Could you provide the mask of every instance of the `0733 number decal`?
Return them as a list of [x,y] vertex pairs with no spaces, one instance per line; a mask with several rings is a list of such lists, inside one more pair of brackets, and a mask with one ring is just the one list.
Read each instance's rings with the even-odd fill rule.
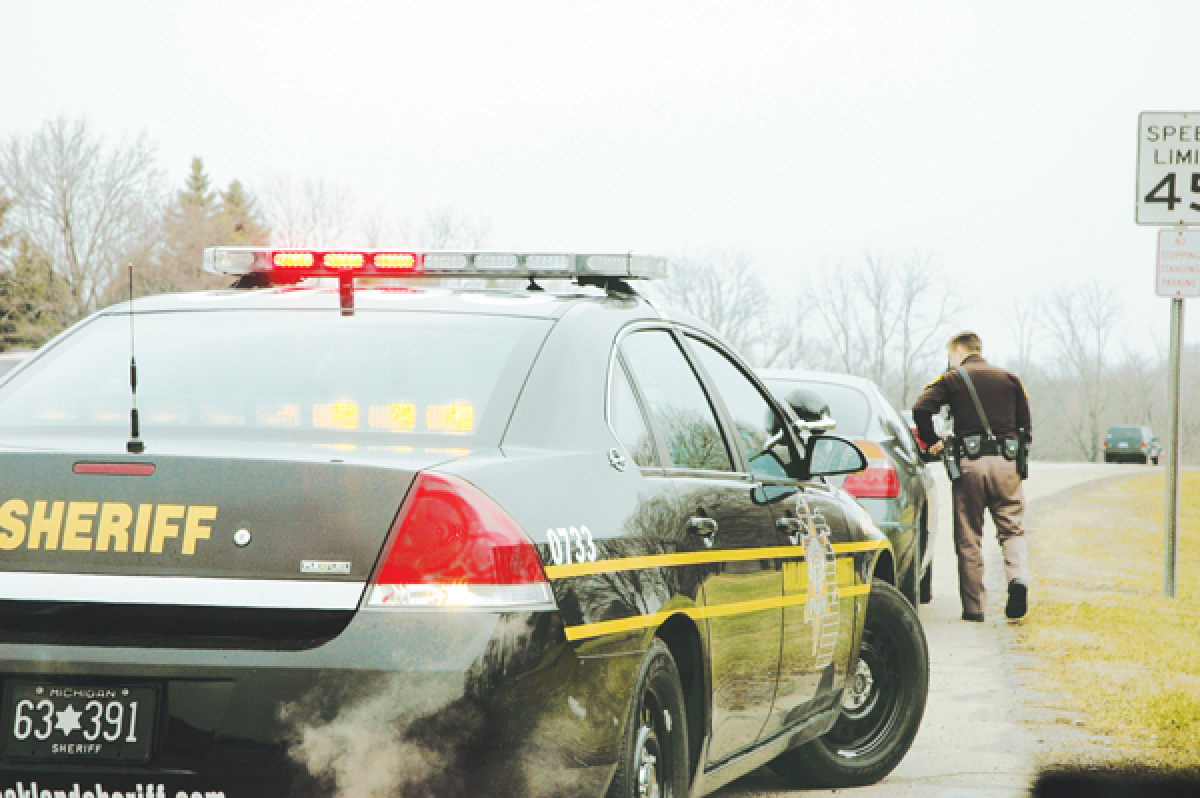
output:
[[572,526],[567,528],[547,529],[547,535],[550,543],[551,555],[555,565],[567,565],[573,563],[594,562],[597,557],[597,550],[591,533],[587,526],[576,527]]

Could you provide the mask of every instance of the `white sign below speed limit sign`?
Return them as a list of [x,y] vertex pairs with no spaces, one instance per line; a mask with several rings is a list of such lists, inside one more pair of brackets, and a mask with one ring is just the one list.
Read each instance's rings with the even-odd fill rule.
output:
[[1200,225],[1200,112],[1142,112],[1139,117],[1136,223],[1148,225]]
[[1156,294],[1161,297],[1187,298],[1200,296],[1200,230],[1178,230],[1164,229],[1159,231],[1158,236],[1156,279]]

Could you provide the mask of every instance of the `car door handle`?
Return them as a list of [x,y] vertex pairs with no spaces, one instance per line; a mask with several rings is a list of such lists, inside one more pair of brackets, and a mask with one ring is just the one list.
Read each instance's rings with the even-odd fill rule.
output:
[[715,536],[718,528],[718,525],[715,519],[704,517],[694,517],[688,520],[686,527],[688,532],[695,534],[704,538],[711,543],[711,538]]

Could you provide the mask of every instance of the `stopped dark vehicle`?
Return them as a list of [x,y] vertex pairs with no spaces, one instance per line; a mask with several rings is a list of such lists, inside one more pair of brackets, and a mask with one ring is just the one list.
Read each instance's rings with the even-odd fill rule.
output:
[[783,402],[797,389],[817,392],[828,405],[831,417],[837,422],[835,431],[854,440],[868,457],[868,469],[833,481],[857,498],[888,538],[895,552],[899,586],[913,606],[931,601],[934,534],[937,528],[937,492],[923,452],[910,426],[871,379],[838,373],[778,370],[766,370],[759,373],[767,386]]
[[[217,248],[206,252],[207,269],[236,276],[243,289],[147,298],[100,312],[56,338],[0,388],[0,794],[59,791],[78,796],[405,795],[702,795],[765,763],[802,785],[853,785],[879,781],[903,758],[919,726],[927,692],[928,658],[919,618],[895,588],[893,548],[865,510],[825,479],[867,465],[855,444],[801,424],[705,324],[660,311],[630,289],[628,280],[665,273],[665,261],[653,257],[506,253],[310,252]],[[527,277],[511,291],[418,286],[412,277]],[[574,278],[561,293],[540,290],[535,280]],[[136,356],[136,425],[131,371]]]
[[1105,462],[1132,462],[1158,465],[1161,456],[1162,448],[1159,438],[1154,435],[1151,427],[1144,425],[1119,425],[1108,428],[1105,438],[1102,444]]

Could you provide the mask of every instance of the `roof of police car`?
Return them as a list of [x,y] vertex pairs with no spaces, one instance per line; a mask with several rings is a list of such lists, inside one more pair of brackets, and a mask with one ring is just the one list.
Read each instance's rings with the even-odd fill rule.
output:
[[[354,295],[354,311],[414,311],[557,318],[573,306],[582,302],[602,302],[610,300],[604,294],[577,288],[575,293],[558,293],[550,291],[531,291],[524,289],[468,289],[440,287],[373,286],[355,288]],[[134,311],[139,313],[154,312],[238,310],[319,310],[340,311],[339,291],[336,287],[314,286],[278,286],[269,288],[248,290],[232,289],[140,297],[133,301]],[[106,309],[101,313],[109,315],[129,312],[129,303],[125,302]]]

